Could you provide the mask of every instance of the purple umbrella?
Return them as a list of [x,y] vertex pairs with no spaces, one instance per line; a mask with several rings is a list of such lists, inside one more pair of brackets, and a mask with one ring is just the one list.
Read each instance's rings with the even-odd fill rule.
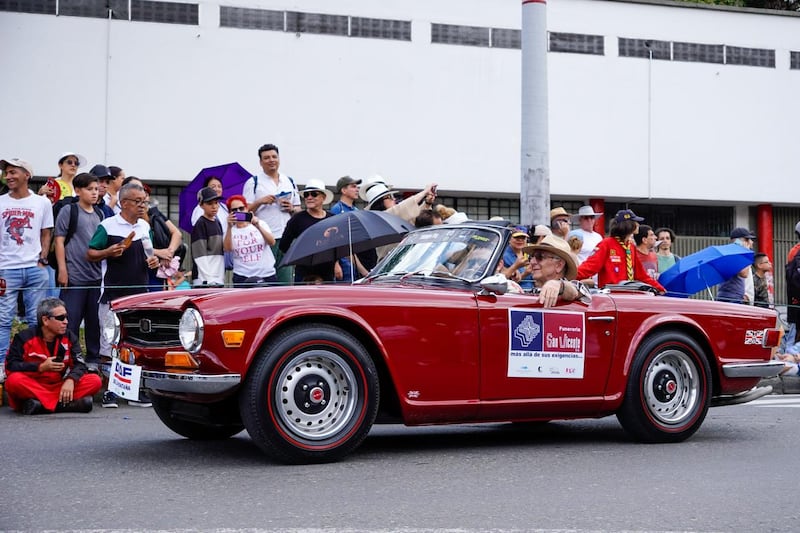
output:
[[197,204],[197,194],[203,187],[205,180],[210,177],[217,177],[223,183],[223,197],[226,198],[232,195],[242,194],[244,183],[253,175],[236,162],[202,169],[198,174],[184,189],[179,196],[179,227],[188,232],[192,231],[191,216],[192,212]]

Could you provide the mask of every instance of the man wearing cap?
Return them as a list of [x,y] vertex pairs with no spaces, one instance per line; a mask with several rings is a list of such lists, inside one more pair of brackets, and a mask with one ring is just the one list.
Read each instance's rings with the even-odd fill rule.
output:
[[[280,245],[280,250],[284,253],[288,250],[292,242],[308,228],[319,221],[334,215],[324,210],[323,206],[330,203],[333,198],[333,193],[326,188],[322,180],[310,179],[303,190],[302,194],[306,205],[306,209],[295,214],[286,225]],[[338,262],[332,261],[313,265],[296,265],[294,282],[299,283],[310,283],[320,278],[324,281],[331,282],[342,277],[341,269]]]
[[110,182],[114,180],[111,175],[109,168],[101,164],[96,164],[88,173],[97,178],[98,190],[98,196],[96,204],[101,210],[105,217],[109,217],[114,216],[115,212],[111,207],[106,204],[105,197]]
[[[282,255],[280,244],[286,226],[293,213],[301,212],[301,203],[299,194],[292,178],[279,172],[280,164],[280,157],[278,147],[273,144],[265,144],[258,149],[259,163],[263,170],[247,180],[243,188],[242,195],[247,199],[249,210],[254,212],[257,218],[264,221],[270,228],[276,240],[276,244],[271,247],[277,266],[281,263]],[[279,282],[286,284],[292,284],[292,267],[281,267],[276,270]]]
[[592,206],[587,205],[579,208],[578,213],[572,216],[573,220],[578,220],[579,228],[573,231],[582,237],[582,246],[578,254],[579,264],[586,260],[603,238],[604,237],[593,229],[598,218],[602,217],[603,213],[595,213]]
[[48,286],[47,257],[52,236],[53,222],[52,206],[46,197],[35,194],[28,188],[33,172],[31,164],[21,159],[0,160],[0,168],[5,174],[8,192],[0,196],[0,218],[3,230],[0,236],[0,278],[5,279],[8,288],[0,298],[0,382],[5,381],[4,362],[10,339],[12,319],[16,314],[18,293],[22,293],[26,315],[26,321],[30,328],[37,325],[36,309]]
[[550,225],[552,233],[557,236],[560,237],[566,241],[567,236],[570,230],[570,220],[572,216],[562,207],[557,207],[550,210]]
[[666,292],[664,288],[648,274],[643,266],[639,261],[633,245],[633,235],[639,230],[639,223],[645,219],[637,216],[631,209],[624,209],[617,212],[610,226],[610,236],[602,240],[595,250],[578,268],[577,278],[581,280],[590,278],[594,275],[598,275],[598,287],[602,288],[607,285],[636,280],[646,283],[657,289],[662,294]]
[[[717,300],[738,303],[748,304],[752,305],[754,298],[754,289],[753,280],[751,276],[751,269],[749,264],[734,276],[720,285],[717,294]],[[731,232],[730,236],[731,242],[752,250],[754,240],[756,237],[749,229],[742,227],[737,227]]]
[[[340,200],[331,206],[330,213],[336,215],[357,210],[354,204],[359,192],[359,186],[363,181],[360,179],[355,179],[349,176],[343,176],[337,181],[336,190],[340,195]],[[354,265],[348,256],[338,260],[342,271],[342,282],[349,282],[362,277],[369,272],[357,261]]]
[[530,268],[534,282],[533,293],[538,295],[540,301],[545,308],[554,307],[559,299],[563,301],[573,301],[578,299],[587,304],[591,302],[591,297],[583,285],[575,280],[577,269],[575,261],[570,253],[569,245],[562,239],[553,235],[548,235],[543,237],[539,243],[527,246],[523,250],[530,258]]

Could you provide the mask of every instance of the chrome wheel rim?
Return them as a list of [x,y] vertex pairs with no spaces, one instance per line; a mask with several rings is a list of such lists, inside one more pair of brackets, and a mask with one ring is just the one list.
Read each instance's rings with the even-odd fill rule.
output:
[[684,352],[672,348],[656,355],[649,366],[643,384],[643,396],[648,410],[655,419],[665,425],[678,425],[683,423],[694,415],[699,401],[700,391],[700,379],[695,362]]
[[286,363],[278,376],[275,393],[275,409],[281,423],[290,432],[299,438],[315,441],[323,440],[335,435],[349,425],[356,411],[359,393],[356,377],[351,367],[338,354],[325,350],[313,350],[297,355]]

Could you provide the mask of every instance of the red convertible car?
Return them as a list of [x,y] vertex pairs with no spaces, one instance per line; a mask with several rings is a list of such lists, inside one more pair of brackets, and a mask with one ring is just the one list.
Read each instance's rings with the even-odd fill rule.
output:
[[284,463],[310,463],[337,460],[357,449],[376,420],[415,425],[587,418],[615,414],[632,437],[643,442],[680,442],[700,428],[709,407],[747,402],[770,392],[770,387],[757,387],[759,379],[777,375],[784,365],[770,359],[780,336],[776,312],[746,305],[672,298],[623,287],[592,293],[590,297],[544,309],[534,294],[511,292],[505,277],[494,273],[511,234],[507,228],[467,222],[456,226],[436,226],[411,232],[365,279],[354,285],[322,285],[152,293],[115,300],[103,330],[120,362],[140,370],[141,388],[149,392],[157,416],[174,432],[191,439],[225,439],[245,429],[263,452]]

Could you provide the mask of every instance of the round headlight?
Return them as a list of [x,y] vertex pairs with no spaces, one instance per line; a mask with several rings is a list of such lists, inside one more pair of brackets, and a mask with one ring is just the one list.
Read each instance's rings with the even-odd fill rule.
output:
[[204,327],[202,318],[200,313],[197,309],[189,308],[183,314],[179,323],[179,336],[181,344],[186,351],[193,352],[199,350],[203,340],[203,333]]
[[102,326],[102,334],[104,338],[109,344],[114,345],[119,342],[121,333],[120,322],[117,313],[112,311],[109,311],[104,318]]

